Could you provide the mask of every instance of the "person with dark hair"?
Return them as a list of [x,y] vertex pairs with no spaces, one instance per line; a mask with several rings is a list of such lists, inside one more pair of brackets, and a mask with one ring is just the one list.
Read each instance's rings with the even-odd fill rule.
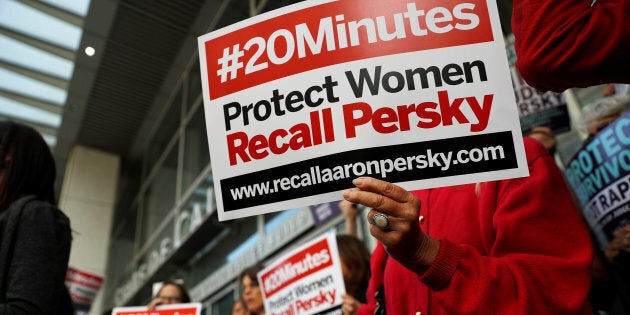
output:
[[65,281],[72,239],[69,218],[55,206],[54,185],[56,173],[54,160],[47,144],[37,131],[26,125],[10,121],[0,121],[0,315],[11,314],[74,314],[72,301],[65,285]]
[[244,269],[241,273],[238,280],[242,291],[242,297],[246,304],[249,314],[254,315],[261,315],[265,313],[264,305],[262,297],[261,289],[259,285],[257,275],[263,268],[263,266],[259,264],[254,265]]
[[148,308],[151,309],[155,309],[155,307],[159,305],[172,304],[187,303],[191,302],[190,297],[187,291],[182,284],[174,281],[169,280],[163,282],[161,287],[158,291],[155,298],[149,303]]
[[364,243],[354,235],[343,234],[335,236],[340,260],[346,293],[341,296],[344,301],[344,305],[354,305],[351,307],[356,307],[362,303],[367,303],[366,292],[370,277],[370,254]]
[[350,235],[337,235],[336,238],[344,282],[346,293],[362,303],[366,302],[366,291],[370,276],[370,254],[365,245],[361,240],[354,236]]

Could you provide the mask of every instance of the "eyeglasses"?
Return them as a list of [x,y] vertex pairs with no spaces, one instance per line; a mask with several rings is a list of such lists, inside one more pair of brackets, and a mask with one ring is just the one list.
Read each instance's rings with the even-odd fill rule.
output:
[[171,302],[169,303],[176,302],[181,302],[182,299],[180,297],[174,296],[158,296],[158,298],[165,302]]

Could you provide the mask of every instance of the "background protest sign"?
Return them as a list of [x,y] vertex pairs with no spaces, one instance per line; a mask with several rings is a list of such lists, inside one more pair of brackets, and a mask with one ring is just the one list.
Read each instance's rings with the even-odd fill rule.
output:
[[201,309],[202,307],[200,303],[184,303],[180,304],[171,304],[158,306],[153,310],[148,310],[147,306],[127,307],[117,307],[113,309],[111,315],[200,315]]
[[84,314],[88,312],[94,300],[104,281],[103,277],[90,272],[69,266],[67,270],[65,282],[70,294],[76,310]]
[[570,120],[568,110],[568,105],[563,93],[556,93],[551,91],[543,92],[538,91],[526,83],[514,65],[517,56],[514,47],[514,36],[512,35],[507,40],[507,44],[506,48],[514,91],[523,134],[526,135],[530,134],[533,127],[542,126],[550,128],[554,134],[558,134],[570,131]]
[[334,232],[329,232],[297,248],[277,259],[267,267],[258,273],[258,280],[261,287],[266,314],[302,315],[317,314],[341,314],[340,307],[342,302],[341,295],[345,293],[345,289],[339,256]]
[[582,206],[584,215],[595,233],[602,249],[609,243],[615,230],[630,223],[630,113],[626,113],[601,131],[581,148],[569,162],[565,172],[567,178]]
[[344,0],[340,1],[307,1],[266,13],[199,37],[200,60],[206,120],[219,219],[223,220],[339,200],[343,190],[352,187],[351,180],[360,176],[372,176],[396,183],[409,190],[509,178],[528,175],[517,112],[497,9],[495,1],[475,0],[378,1]]

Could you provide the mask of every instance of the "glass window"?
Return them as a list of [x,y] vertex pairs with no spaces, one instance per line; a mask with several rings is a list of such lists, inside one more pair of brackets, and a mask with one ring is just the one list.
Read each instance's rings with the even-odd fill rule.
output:
[[175,198],[177,171],[177,144],[171,148],[166,160],[160,165],[156,174],[151,180],[151,182],[145,193],[143,212],[143,227],[142,244],[146,241],[149,236],[165,218],[168,213],[173,207],[175,202]]
[[88,11],[89,7],[91,1],[87,0],[39,0],[41,1],[60,8],[71,12],[77,15],[82,16],[86,16]]
[[197,57],[196,59],[192,66],[191,66],[188,78],[188,103],[187,110],[196,110],[197,104],[202,102],[202,89],[200,69],[199,59]]
[[11,71],[0,68],[0,87],[14,93],[34,98],[61,106],[66,103],[67,93],[65,90],[59,88]]
[[155,123],[153,136],[151,136],[150,145],[147,151],[147,167],[144,169],[148,172],[145,176],[149,175],[158,159],[161,157],[165,149],[173,138],[173,137],[177,135],[177,131],[181,125],[182,105],[182,92],[180,87],[167,107],[167,111],[161,119],[161,120]]
[[265,232],[267,233],[273,230],[281,224],[295,213],[302,208],[294,208],[292,209],[264,214],[265,218]]
[[128,210],[123,220],[118,223],[113,231],[108,258],[108,277],[115,280],[113,284],[114,287],[122,285],[128,278],[132,272],[132,266],[129,265],[134,254],[134,248],[136,233],[136,225],[138,212],[136,207]]
[[0,25],[15,31],[34,37],[43,41],[59,45],[71,50],[76,50],[80,42],[82,31],[80,27],[71,24],[40,11],[18,1],[12,0],[7,1],[0,1]]
[[211,314],[231,314],[232,307],[235,301],[235,292],[231,291],[216,301],[212,304],[212,310]]
[[209,164],[210,160],[209,154],[207,133],[204,115],[204,109],[200,105],[191,118],[186,128],[185,135],[185,143],[184,152],[182,186],[183,192],[187,191],[189,187],[197,177],[201,175],[202,170]]
[[68,80],[71,78],[74,67],[73,62],[55,55],[6,36],[0,34],[0,47],[4,47],[0,51],[0,59],[29,69],[42,72],[60,78]]
[[23,103],[17,102],[11,99],[0,96],[0,115],[18,118],[25,121],[56,128],[60,126],[61,122],[61,116],[44,110],[24,105]]
[[[256,217],[249,217],[245,218],[232,220],[221,223],[224,229],[210,242],[202,249],[198,253],[190,262],[189,268],[190,272],[186,278],[186,283],[193,287],[202,281],[227,263],[232,261],[241,254],[251,247],[258,238]],[[210,219],[216,221],[216,217]]]
[[[215,213],[216,204],[214,201],[214,194],[212,176],[209,175],[195,188],[181,208],[176,219],[178,223],[179,232],[178,233],[179,241],[183,243],[193,233],[198,230],[203,223],[204,222],[211,219],[209,217]],[[211,231],[207,231],[207,236],[210,233],[216,233],[216,228]]]

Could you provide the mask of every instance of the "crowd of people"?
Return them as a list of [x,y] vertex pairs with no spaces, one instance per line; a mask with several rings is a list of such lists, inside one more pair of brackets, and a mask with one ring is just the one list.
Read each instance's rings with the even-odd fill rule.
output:
[[[355,235],[339,235],[338,240],[346,293],[343,297],[342,312],[349,314],[593,314],[594,303],[589,294],[596,280],[608,281],[611,274],[600,276],[601,262],[590,232],[552,155],[557,142],[549,130],[543,127],[534,130],[524,141],[529,177],[413,191],[408,191],[392,183],[369,177],[354,178],[354,187],[345,191],[340,206],[354,221],[356,205],[368,207],[369,233],[379,242],[371,255]],[[0,124],[0,314],[72,314],[73,306],[64,282],[72,238],[69,219],[56,206],[54,194],[55,164],[47,144],[35,129],[19,123],[3,120]],[[583,129],[592,137],[629,109],[630,64],[626,61],[630,46],[630,0],[556,1],[515,0],[512,21],[517,59],[516,66],[528,84],[540,90],[562,91],[569,88],[608,84],[604,99],[583,109]],[[257,275],[263,266],[256,265],[244,270],[238,279],[241,293],[233,307],[232,314],[260,315],[265,313]],[[629,224],[618,229],[603,252],[608,263],[621,263],[630,254],[630,228]],[[186,290],[180,283],[167,281],[147,306],[151,309],[164,304],[191,302]]]

